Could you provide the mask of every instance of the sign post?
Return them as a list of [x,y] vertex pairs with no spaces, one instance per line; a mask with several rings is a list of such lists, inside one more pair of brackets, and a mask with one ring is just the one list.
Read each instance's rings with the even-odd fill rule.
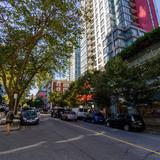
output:
[[18,94],[16,93],[14,93],[14,97],[15,101],[14,106],[14,114],[15,116],[17,102]]

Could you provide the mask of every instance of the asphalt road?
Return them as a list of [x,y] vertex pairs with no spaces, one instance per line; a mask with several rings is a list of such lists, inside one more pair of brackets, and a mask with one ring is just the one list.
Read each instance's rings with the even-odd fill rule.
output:
[[160,160],[160,136],[145,133],[127,132],[120,130],[109,128],[107,128],[102,125],[98,125],[87,123],[82,121],[74,122],[68,122],[55,119],[46,116],[41,118],[41,121],[39,125],[35,126],[27,127],[29,126],[24,127],[19,131],[13,132],[9,135],[5,133],[0,133],[0,160]]

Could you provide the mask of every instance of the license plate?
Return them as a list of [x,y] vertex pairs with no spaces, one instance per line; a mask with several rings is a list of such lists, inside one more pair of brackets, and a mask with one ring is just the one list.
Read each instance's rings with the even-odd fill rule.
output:
[[33,122],[33,120],[28,120],[28,122]]

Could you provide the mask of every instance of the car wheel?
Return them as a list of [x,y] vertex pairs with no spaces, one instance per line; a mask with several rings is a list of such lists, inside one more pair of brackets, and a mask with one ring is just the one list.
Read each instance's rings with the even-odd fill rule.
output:
[[110,122],[107,122],[106,125],[108,127],[110,127]]
[[126,131],[130,131],[130,126],[127,124],[124,125],[124,130]]

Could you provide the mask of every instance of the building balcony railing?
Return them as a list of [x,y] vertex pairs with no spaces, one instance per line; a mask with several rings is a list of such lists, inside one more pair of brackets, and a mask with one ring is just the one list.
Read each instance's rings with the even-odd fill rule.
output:
[[88,34],[87,36],[87,40],[91,39],[95,36],[92,34]]
[[86,32],[87,32],[87,36],[88,35],[92,33],[92,30],[88,28]]
[[87,50],[90,51],[92,50],[92,47],[90,46],[88,46]]
[[136,12],[137,14],[137,10],[135,8],[131,8],[131,13],[135,14]]
[[87,22],[87,26],[86,24],[87,29],[90,29],[92,25],[92,22]]
[[137,5],[133,2],[135,1],[129,1],[129,3],[131,7],[135,7]]
[[139,18],[135,15],[132,15],[133,20],[137,20]]

